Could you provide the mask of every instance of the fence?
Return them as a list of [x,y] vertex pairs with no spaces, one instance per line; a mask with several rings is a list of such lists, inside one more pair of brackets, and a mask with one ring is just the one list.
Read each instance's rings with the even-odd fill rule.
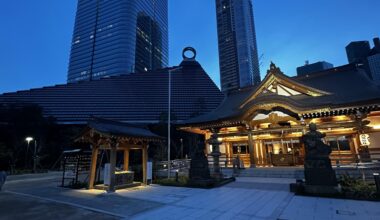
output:
[[[170,176],[173,177],[175,176],[176,172],[178,172],[182,174],[187,176],[190,166],[191,159],[178,159],[174,160],[170,160]],[[154,178],[167,177],[169,173],[168,172],[168,161],[158,161],[153,163],[153,174]]]

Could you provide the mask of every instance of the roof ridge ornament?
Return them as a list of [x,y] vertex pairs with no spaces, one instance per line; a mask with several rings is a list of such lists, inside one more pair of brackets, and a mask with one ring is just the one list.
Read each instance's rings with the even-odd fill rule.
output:
[[[196,57],[197,54],[195,49],[192,47],[185,47],[182,52],[182,54],[183,60],[188,61],[194,61]],[[193,56],[189,57],[186,56],[186,52],[188,52],[188,51],[192,52]]]
[[284,74],[279,67],[277,67],[275,63],[274,64],[272,60],[270,66],[271,67],[267,70],[267,74],[271,74],[269,73],[276,74],[281,74],[285,75]]

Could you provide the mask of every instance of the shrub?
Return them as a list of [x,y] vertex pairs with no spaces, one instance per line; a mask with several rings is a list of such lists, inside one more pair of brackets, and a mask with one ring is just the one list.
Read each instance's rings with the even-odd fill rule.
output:
[[357,199],[365,199],[376,200],[380,199],[380,198],[376,191],[376,187],[374,184],[370,184],[360,179],[353,178],[347,175],[343,175],[340,180],[340,182],[342,189],[342,193],[347,197]]

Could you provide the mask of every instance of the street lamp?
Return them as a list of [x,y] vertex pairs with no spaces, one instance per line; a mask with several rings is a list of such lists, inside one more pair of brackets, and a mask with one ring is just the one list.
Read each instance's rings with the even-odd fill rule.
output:
[[27,141],[27,148],[25,156],[25,168],[27,168],[28,164],[28,154],[30,142],[34,140],[33,137],[28,136],[28,137],[25,138],[25,141]]
[[36,154],[37,152],[36,153],[37,149],[37,144],[33,137],[26,137],[25,140],[27,141],[28,145],[27,149],[27,153],[26,156],[28,153],[30,142],[34,140],[34,146],[33,161],[33,171],[35,174],[36,170],[36,166],[37,160],[36,162],[37,158]]
[[170,141],[171,137],[171,75],[173,71],[179,70],[183,67],[180,66],[178,67],[174,67],[169,69],[168,72],[169,76],[168,77],[168,178],[170,178],[171,165],[170,154],[171,145]]
[[26,139],[24,139],[28,142],[28,146],[31,140],[32,142],[34,140],[33,137],[26,137]]

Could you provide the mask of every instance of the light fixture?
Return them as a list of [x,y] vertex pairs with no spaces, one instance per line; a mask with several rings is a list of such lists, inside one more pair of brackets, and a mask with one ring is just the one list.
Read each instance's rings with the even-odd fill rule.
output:
[[25,139],[29,144],[29,142],[34,140],[33,137],[26,137]]

